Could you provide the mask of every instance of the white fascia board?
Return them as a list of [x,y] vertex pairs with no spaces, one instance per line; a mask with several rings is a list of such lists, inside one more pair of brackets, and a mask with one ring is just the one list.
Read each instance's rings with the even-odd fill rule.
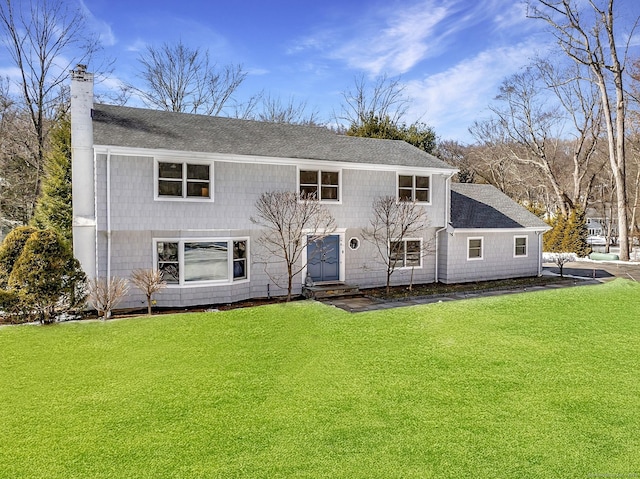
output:
[[551,229],[550,227],[533,227],[511,228],[455,228],[450,225],[447,228],[447,232],[451,234],[457,234],[455,233],[466,234],[473,234],[496,233],[515,233],[538,232],[545,232]]
[[403,172],[410,173],[423,173],[447,176],[457,173],[458,169],[452,168],[413,167],[400,165],[365,163],[342,161],[330,161],[318,159],[290,158],[216,153],[174,150],[141,148],[103,145],[94,145],[95,154],[105,154],[129,156],[136,156],[158,158],[194,159],[224,162],[252,164],[262,164],[288,166],[317,167],[321,165],[325,168],[363,170]]

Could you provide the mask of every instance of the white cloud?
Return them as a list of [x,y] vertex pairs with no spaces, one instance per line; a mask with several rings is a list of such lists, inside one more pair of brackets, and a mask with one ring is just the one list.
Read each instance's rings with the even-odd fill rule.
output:
[[408,82],[406,92],[412,101],[408,115],[412,121],[419,120],[433,126],[440,137],[469,141],[470,137],[467,130],[474,120],[479,120],[497,91],[499,84],[507,77],[529,63],[535,54],[537,46],[531,42],[507,47],[503,47],[484,51],[472,58],[459,63],[445,71],[431,75],[421,80]]
[[139,52],[145,50],[148,44],[144,41],[140,39],[136,39],[133,43],[126,46],[126,51],[135,52]]
[[367,32],[347,44],[333,53],[333,57],[344,60],[351,67],[367,71],[373,75],[377,75],[384,71],[393,74],[405,73],[424,58],[434,54],[440,41],[435,34],[437,26],[447,18],[449,12],[445,6],[428,9],[421,6],[400,12],[389,19],[387,24],[383,29],[372,28]]
[[99,19],[93,14],[82,0],[80,0],[80,5],[90,27],[93,30],[99,35],[101,43],[105,46],[114,46],[117,42],[116,37],[110,25],[106,22]]

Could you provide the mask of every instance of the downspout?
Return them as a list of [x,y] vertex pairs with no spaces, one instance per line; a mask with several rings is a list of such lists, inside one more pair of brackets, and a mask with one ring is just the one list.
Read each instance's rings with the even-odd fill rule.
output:
[[106,218],[107,240],[107,267],[106,276],[107,284],[109,284],[111,277],[111,251],[112,247],[111,228],[111,176],[110,172],[111,166],[111,151],[107,149],[106,170]]
[[95,278],[92,278],[97,280],[100,276],[99,271],[100,268],[99,263],[99,245],[98,218],[97,178],[97,155],[94,148],[93,151],[93,184],[94,198],[93,197],[94,204],[94,216],[95,220],[94,241],[95,265]]
[[539,253],[538,258],[539,258],[538,263],[538,277],[542,276],[542,265],[543,257],[542,259],[543,253],[543,232],[539,231],[535,232],[538,236]]
[[444,222],[444,226],[435,232],[435,275],[434,282],[438,284],[439,278],[439,243],[438,241],[439,233],[446,230],[449,222],[450,212],[450,208],[451,194],[450,187],[451,179],[455,173],[455,172],[449,175],[445,180],[445,203]]

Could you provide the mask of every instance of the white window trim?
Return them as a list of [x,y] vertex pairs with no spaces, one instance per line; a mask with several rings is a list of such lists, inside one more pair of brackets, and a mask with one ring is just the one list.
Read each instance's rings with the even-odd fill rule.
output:
[[[195,202],[214,202],[214,162],[195,159],[194,160],[183,158],[155,156],[154,159],[154,201],[161,201]],[[159,185],[159,163],[175,163],[199,165],[209,165],[209,197],[190,197],[164,196],[160,196],[158,191]],[[187,181],[186,177],[182,177],[184,194],[186,194]],[[183,171],[185,168],[183,165]]]
[[[423,269],[423,238],[415,238],[411,238],[396,239],[390,241],[395,242],[401,241],[405,243],[404,254],[404,258],[406,263],[406,241],[419,241],[420,245],[419,259],[420,261],[419,265],[415,266],[397,266],[396,264],[395,270],[402,270],[419,269]],[[388,257],[391,253],[391,245],[389,242],[388,247]]]
[[[473,237],[468,237],[467,240],[467,260],[470,261],[480,261],[484,259],[484,237],[482,236],[475,236]],[[473,240],[479,240],[481,241],[480,250],[480,257],[471,257],[469,256],[470,248],[470,241],[472,241]]]
[[[153,239],[152,243],[153,264],[154,271],[158,269],[157,245],[159,242],[178,243],[179,283],[167,283],[167,288],[185,288],[198,287],[225,286],[241,284],[250,282],[250,237],[211,237],[179,238],[161,237]],[[220,280],[197,281],[187,282],[184,279],[184,244],[194,242],[226,242],[228,243],[228,279]],[[247,246],[246,259],[246,278],[235,280],[233,278],[233,241],[246,241]]]
[[[528,257],[529,250],[528,237],[529,236],[523,235],[516,235],[515,237],[514,235],[513,246],[513,257],[516,258],[524,258]],[[520,255],[516,254],[516,243],[517,239],[525,239],[525,253],[524,255]]]
[[317,166],[305,165],[298,165],[296,169],[296,191],[300,194],[300,171],[318,171],[318,191],[321,195],[321,178],[322,172],[327,172],[338,173],[338,200],[323,200],[319,198],[319,202],[323,204],[342,204],[342,188],[343,168],[321,168]]
[[399,188],[400,190],[399,180],[399,176],[413,176],[412,195],[415,199],[416,183],[416,177],[429,177],[429,201],[425,202],[419,201],[415,201],[416,204],[423,205],[432,205],[433,193],[433,175],[430,173],[425,173],[410,171],[396,171],[396,187],[395,191],[396,197],[396,201],[400,203]]

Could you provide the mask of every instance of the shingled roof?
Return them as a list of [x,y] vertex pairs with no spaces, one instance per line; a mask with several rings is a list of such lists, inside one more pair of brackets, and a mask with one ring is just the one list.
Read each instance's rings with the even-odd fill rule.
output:
[[216,153],[360,163],[414,167],[441,168],[453,171],[454,167],[427,153],[401,140],[383,140],[340,135],[322,127],[293,125],[143,109],[100,104],[95,104],[93,111],[94,144],[99,145]]
[[460,229],[499,229],[522,228],[549,229],[548,224],[511,199],[492,185],[451,183],[451,226]]

